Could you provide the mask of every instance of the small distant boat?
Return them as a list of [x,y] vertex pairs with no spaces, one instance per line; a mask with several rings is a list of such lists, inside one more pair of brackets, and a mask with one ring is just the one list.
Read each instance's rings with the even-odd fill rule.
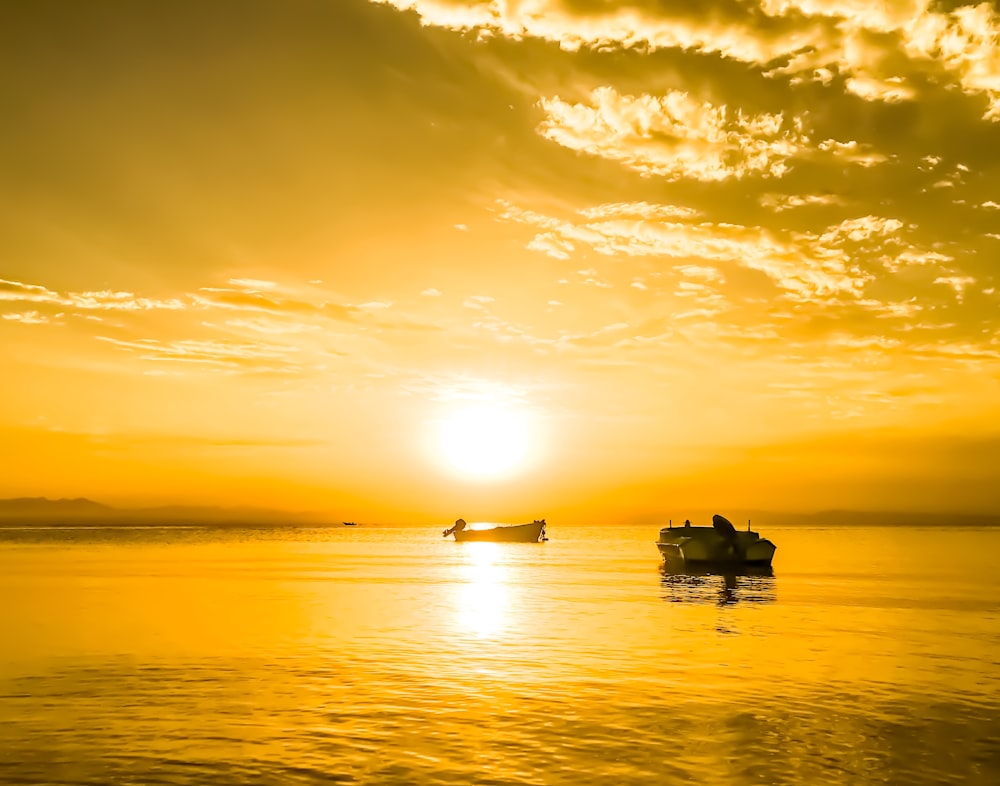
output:
[[481,529],[475,529],[467,528],[466,522],[462,519],[458,519],[453,526],[443,532],[443,538],[453,534],[457,542],[473,542],[477,541],[494,542],[543,542],[547,540],[546,533],[546,523],[544,519],[536,520],[528,524],[503,526]]
[[352,522],[344,521],[343,524],[345,526],[357,526],[356,522],[350,521]]
[[716,514],[713,518],[712,526],[692,526],[688,520],[683,526],[664,528],[660,530],[657,546],[665,561],[689,565],[738,567],[743,566],[753,566],[770,567],[777,546],[750,529],[738,532],[728,519]]

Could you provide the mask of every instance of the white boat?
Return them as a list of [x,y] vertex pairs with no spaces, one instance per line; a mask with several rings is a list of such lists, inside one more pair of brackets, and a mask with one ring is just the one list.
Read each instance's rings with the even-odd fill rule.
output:
[[502,526],[483,528],[468,527],[464,519],[458,519],[453,526],[442,533],[444,537],[454,535],[455,540],[461,542],[477,541],[498,542],[543,542],[547,540],[545,533],[546,523],[544,519],[536,520],[529,524]]
[[690,565],[752,566],[770,566],[776,549],[774,544],[748,528],[744,531],[738,531],[725,517],[715,514],[712,526],[692,526],[688,520],[683,526],[664,528],[660,530],[657,546],[665,561]]

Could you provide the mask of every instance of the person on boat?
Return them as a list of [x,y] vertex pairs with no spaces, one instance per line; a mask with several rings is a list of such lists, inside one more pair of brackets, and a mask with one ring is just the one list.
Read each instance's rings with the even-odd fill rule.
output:
[[466,528],[466,523],[464,519],[459,518],[452,527],[448,529],[443,532],[443,537],[446,537],[456,532],[460,532]]
[[727,519],[717,514],[713,516],[713,527],[723,538],[728,544],[732,554],[735,558],[741,560],[745,559],[745,548],[740,542],[734,525]]

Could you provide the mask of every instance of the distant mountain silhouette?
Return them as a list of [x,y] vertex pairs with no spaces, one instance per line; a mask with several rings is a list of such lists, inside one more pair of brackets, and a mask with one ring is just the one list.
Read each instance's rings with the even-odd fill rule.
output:
[[114,513],[114,509],[109,506],[84,498],[66,499],[28,498],[0,499],[0,518],[19,517],[17,518],[58,517],[97,517]]
[[85,498],[67,499],[27,498],[0,499],[0,526],[19,523],[42,524],[102,524],[115,525],[196,523],[201,524],[295,524],[320,523],[329,518],[314,513],[290,512],[248,507],[227,508],[211,506],[184,506],[180,505],[138,508],[117,508]]
[[1000,526],[1000,515],[988,514],[920,512],[872,511],[828,510],[809,514],[776,514],[760,513],[760,517],[776,524],[820,526]]

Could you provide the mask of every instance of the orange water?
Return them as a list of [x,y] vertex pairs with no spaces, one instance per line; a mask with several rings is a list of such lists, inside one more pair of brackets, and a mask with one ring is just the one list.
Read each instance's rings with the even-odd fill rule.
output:
[[655,545],[656,528],[562,528],[550,521],[548,544],[453,543],[434,528],[172,530],[0,530],[0,783],[135,784],[491,783],[500,784],[997,784],[1000,776],[1000,529],[785,529],[763,532],[778,544],[773,577],[664,574]]

